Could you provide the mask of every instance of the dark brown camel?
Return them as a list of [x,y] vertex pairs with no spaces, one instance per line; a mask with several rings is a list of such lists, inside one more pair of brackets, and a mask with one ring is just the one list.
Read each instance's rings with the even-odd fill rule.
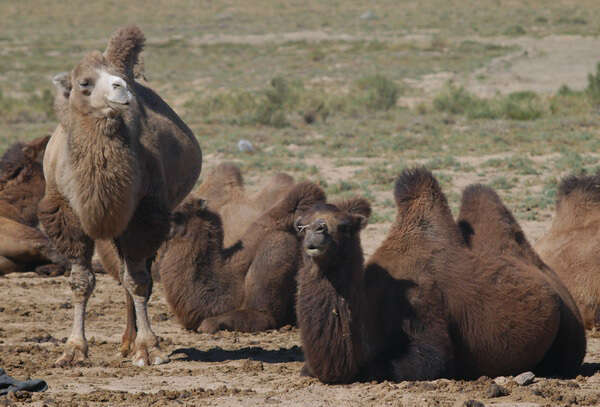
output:
[[[306,362],[304,372],[328,383],[343,383],[358,380],[428,380],[441,377],[468,378],[517,374],[528,369],[546,375],[572,376],[576,374],[585,354],[585,338],[576,314],[563,299],[563,288],[555,289],[561,283],[547,276],[551,273],[535,262],[531,254],[521,255],[526,249],[503,251],[469,248],[466,244],[459,228],[452,217],[445,197],[430,171],[420,168],[404,171],[396,182],[394,194],[397,206],[397,218],[386,238],[364,268],[359,233],[365,214],[364,205],[318,206],[298,220],[298,228],[304,235],[305,265],[298,274],[297,316]],[[473,223],[471,242],[486,231]],[[464,206],[482,194],[476,191],[465,196]],[[496,238],[511,239],[501,227]],[[467,215],[461,221],[469,222]]]
[[600,329],[600,258],[598,254],[600,250],[600,173],[592,176],[570,176],[564,179],[559,186],[556,207],[556,212],[551,226],[547,233],[537,242],[535,246],[541,257],[559,276],[573,296],[581,313],[586,329]]
[[297,215],[317,202],[325,200],[324,192],[315,184],[305,182],[296,185],[288,194],[256,220],[240,240],[231,247],[224,247],[222,222],[220,216],[206,207],[204,200],[193,200],[180,205],[172,215],[171,234],[160,250],[154,265],[159,270],[169,306],[181,324],[188,329],[211,333],[220,330],[257,331],[275,328],[294,322],[295,276],[301,260],[299,241],[294,230],[293,222]]

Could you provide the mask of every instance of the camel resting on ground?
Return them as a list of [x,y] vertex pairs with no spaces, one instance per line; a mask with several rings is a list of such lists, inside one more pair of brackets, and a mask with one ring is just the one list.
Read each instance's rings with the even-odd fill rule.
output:
[[128,26],[119,30],[112,36],[104,53],[96,51],[85,55],[69,74],[68,108],[59,115],[60,123],[51,137],[44,156],[45,194],[38,207],[38,217],[52,243],[71,262],[71,286],[73,294],[74,324],[63,354],[56,362],[60,366],[87,359],[88,349],[84,326],[86,304],[96,284],[90,263],[96,239],[112,240],[117,248],[123,264],[122,282],[133,300],[138,331],[135,341],[133,362],[137,365],[164,363],[168,359],[161,354],[147,314],[147,302],[151,292],[151,278],[147,263],[152,258],[168,232],[170,212],[191,190],[200,172],[202,159],[198,143],[191,131],[168,105],[151,89],[135,81],[133,69],[145,40],[138,26]]
[[33,140],[27,143],[18,142],[12,145],[5,153],[0,160],[0,275],[7,274],[12,272],[35,271],[42,274],[55,275],[64,274],[66,267],[66,261],[51,246],[47,238],[38,228],[37,207],[39,202],[43,197],[45,184],[42,165],[43,155],[50,136],[45,136]]
[[[318,205],[297,221],[298,229],[304,237],[305,262],[298,275],[297,316],[306,363],[303,372],[328,383],[344,383],[359,380],[428,380],[442,377],[457,378],[509,375],[531,370],[541,375],[575,376],[585,355],[585,336],[578,313],[565,289],[533,252],[512,216],[487,216],[495,211],[510,214],[491,190],[483,187],[468,188],[463,197],[462,230],[471,231],[468,245],[452,216],[445,197],[430,171],[420,168],[404,171],[396,182],[394,193],[397,207],[397,217],[386,239],[364,266],[359,234],[369,213],[368,204],[362,199],[335,205]],[[488,245],[489,240],[503,242]],[[506,222],[500,226],[494,222]]]
[[160,249],[155,264],[161,276],[168,304],[178,320],[185,328],[210,333],[220,330],[233,330],[250,332],[276,328],[294,322],[295,276],[301,260],[299,241],[294,230],[293,222],[296,216],[317,202],[326,200],[324,192],[315,184],[304,182],[296,185],[281,199],[255,221],[238,242],[229,247],[224,247],[222,221],[219,215],[206,207],[206,203],[200,199],[188,201],[178,207],[172,215],[170,236]]
[[559,186],[556,207],[556,212],[550,228],[546,234],[536,243],[535,247],[543,260],[558,274],[573,296],[581,313],[586,329],[600,329],[600,173],[592,176],[570,176],[564,179]]

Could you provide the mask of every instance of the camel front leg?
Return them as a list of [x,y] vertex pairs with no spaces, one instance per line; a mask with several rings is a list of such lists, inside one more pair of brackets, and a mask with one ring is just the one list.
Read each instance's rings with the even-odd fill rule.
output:
[[170,359],[164,354],[160,350],[157,337],[151,327],[147,311],[147,304],[151,293],[152,285],[151,276],[147,266],[146,260],[136,261],[126,258],[125,261],[125,270],[123,278],[123,283],[132,298],[135,311],[135,319],[137,327],[137,336],[135,337],[133,363],[138,366],[167,363]]
[[88,359],[88,346],[85,334],[85,317],[87,302],[92,293],[95,286],[95,277],[90,264],[84,264],[74,263],[71,268],[70,286],[71,286],[73,302],[73,323],[71,333],[65,345],[63,355],[54,363],[59,366],[64,366],[83,362]]

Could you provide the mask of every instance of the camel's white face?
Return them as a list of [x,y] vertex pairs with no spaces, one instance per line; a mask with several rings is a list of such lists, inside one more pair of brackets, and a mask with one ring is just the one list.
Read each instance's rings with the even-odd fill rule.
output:
[[118,76],[112,75],[104,70],[96,69],[97,77],[95,84],[89,81],[79,83],[80,88],[84,90],[90,90],[90,104],[92,108],[101,110],[106,113],[112,109],[119,109],[123,106],[129,104],[133,96],[124,80]]
[[99,53],[92,53],[83,60],[71,73],[71,88],[69,98],[70,105],[85,114],[91,114],[97,117],[112,117],[125,110],[133,99],[133,95],[126,81],[121,77],[112,72],[110,66]]

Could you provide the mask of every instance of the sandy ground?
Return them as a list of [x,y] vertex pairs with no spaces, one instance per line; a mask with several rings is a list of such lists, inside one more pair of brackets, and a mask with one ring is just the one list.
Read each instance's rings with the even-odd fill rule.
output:
[[520,386],[509,380],[504,386],[511,394],[491,399],[488,393],[493,382],[489,377],[470,382],[439,380],[429,382],[365,383],[337,386],[323,385],[316,380],[299,376],[303,360],[297,328],[287,326],[279,330],[253,334],[225,332],[215,335],[199,334],[183,330],[174,322],[163,298],[161,284],[156,284],[149,311],[155,329],[162,339],[162,348],[171,353],[172,363],[146,368],[133,367],[130,362],[117,354],[121,331],[124,324],[122,288],[107,275],[99,275],[97,288],[89,304],[87,335],[90,340],[90,364],[67,369],[53,368],[53,361],[58,358],[69,331],[71,316],[70,294],[66,277],[46,278],[27,273],[0,279],[0,365],[16,378],[32,377],[45,379],[50,387],[46,393],[16,394],[25,398],[15,401],[19,405],[54,406],[85,405],[190,406],[195,405],[250,406],[268,404],[325,406],[334,405],[455,406],[471,399],[498,406],[600,405],[600,338],[591,338],[581,376],[573,380],[539,379],[529,386]]

